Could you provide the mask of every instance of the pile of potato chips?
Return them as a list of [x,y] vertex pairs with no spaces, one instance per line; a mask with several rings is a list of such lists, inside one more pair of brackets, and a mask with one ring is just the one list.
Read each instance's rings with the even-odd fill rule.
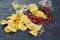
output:
[[23,13],[19,13],[17,14],[12,14],[12,15],[7,17],[6,20],[2,20],[1,23],[3,25],[7,24],[7,25],[4,29],[4,31],[8,33],[13,32],[17,32],[18,30],[25,31],[28,29],[31,30],[28,32],[34,36],[37,36],[38,34],[38,30],[39,32],[42,28],[42,26],[41,25],[37,25],[33,23],[31,23],[26,14],[25,16]]
[[[27,16],[28,15],[26,15],[22,12],[23,10],[15,14],[11,14],[13,15],[7,17],[7,18],[1,21],[2,26],[3,25],[7,24],[7,25],[4,29],[4,31],[8,33],[13,32],[22,31],[26,31],[27,29],[31,30],[28,32],[34,36],[37,36],[40,30],[41,32],[42,28],[42,25],[38,25],[31,22]],[[18,5],[16,3],[14,4],[13,2],[13,7],[16,11],[19,10],[20,10]],[[30,9],[28,10],[33,11],[37,9],[38,10],[37,6],[34,4],[34,6],[30,7]],[[25,7],[26,7],[26,6],[25,5]],[[34,7],[35,7],[35,8],[34,9]],[[21,7],[21,9],[22,9],[22,8]]]

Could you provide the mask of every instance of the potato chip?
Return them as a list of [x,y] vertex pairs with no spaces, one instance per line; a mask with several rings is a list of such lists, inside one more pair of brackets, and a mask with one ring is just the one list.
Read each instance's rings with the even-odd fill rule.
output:
[[6,26],[4,29],[5,32],[10,33],[11,32]]
[[2,25],[7,24],[7,21],[6,20],[2,20],[1,23]]
[[21,23],[19,23],[18,26],[19,29],[23,31],[27,30],[27,27]]
[[19,15],[20,17],[24,15],[24,13],[20,13],[22,12],[18,13],[18,17]]
[[37,5],[33,3],[34,4],[29,4],[28,7],[29,11],[32,12],[38,10],[38,6]]
[[22,15],[24,16],[21,16],[20,20],[25,24],[30,23],[30,21],[26,15]]
[[34,30],[33,30],[29,32],[31,35],[36,36],[38,35],[38,31]]
[[7,28],[13,32],[16,32],[18,30],[15,28],[15,24],[11,23],[12,24],[8,24]]
[[30,24],[26,24],[27,27],[31,30],[33,30],[40,31],[42,27],[38,25],[32,23],[32,25]]
[[9,16],[5,19],[11,19],[11,16]]
[[35,30],[40,31],[42,27],[38,25],[34,24],[33,23],[34,29]]
[[13,4],[13,7],[15,10],[19,10],[20,8],[21,7],[17,4]]
[[16,19],[18,14],[13,14],[10,16],[6,18],[8,19],[15,20]]
[[34,26],[30,25],[31,24],[26,24],[26,26],[27,26],[29,30],[34,30]]
[[15,27],[14,28],[18,30],[19,30],[18,25],[18,23],[15,23]]
[[41,17],[45,19],[46,19],[46,15],[41,11],[36,11],[38,12],[34,15],[40,17]]

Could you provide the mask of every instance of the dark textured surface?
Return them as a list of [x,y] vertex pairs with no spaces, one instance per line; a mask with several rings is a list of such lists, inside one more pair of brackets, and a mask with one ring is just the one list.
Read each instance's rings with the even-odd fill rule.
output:
[[[52,1],[53,9],[54,7],[53,13],[54,15],[53,16],[55,20],[56,24],[50,24],[46,27],[45,28],[46,32],[42,35],[41,36],[39,35],[36,37],[32,36],[27,32],[29,31],[23,31],[25,32],[21,31],[17,31],[16,33],[9,33],[9,34],[4,32],[3,28],[0,24],[0,40],[60,40],[60,0],[50,0]],[[0,20],[5,19],[5,18],[15,12],[13,11],[15,10],[10,10],[12,9],[11,2],[12,4],[13,0],[0,0]],[[32,2],[37,2],[38,4],[38,0],[32,1],[34,0],[19,0],[24,3],[28,3],[29,4],[30,2],[34,3]]]

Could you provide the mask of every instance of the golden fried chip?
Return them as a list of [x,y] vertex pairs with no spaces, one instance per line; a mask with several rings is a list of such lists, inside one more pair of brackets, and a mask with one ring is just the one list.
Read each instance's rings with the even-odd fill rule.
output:
[[36,16],[46,19],[46,15],[41,11],[40,10],[36,12],[35,16]]
[[2,25],[7,24],[7,21],[6,20],[2,20],[1,23]]
[[15,23],[15,27],[14,28],[18,30],[19,30],[18,25],[18,23]]
[[29,4],[28,7],[29,11],[32,12],[38,10],[38,6],[37,5],[33,3],[34,4]]
[[30,25],[32,24],[26,24],[27,27],[31,30],[33,30],[40,31],[42,27],[35,24]]
[[34,29],[35,30],[40,31],[42,27],[38,25],[34,24],[33,23]]
[[34,30],[33,30],[29,32],[31,35],[36,36],[38,35],[38,31]]
[[17,14],[19,15],[17,16],[21,16],[20,17],[24,15],[25,14],[21,12]]
[[19,10],[20,8],[21,7],[17,4],[13,4],[13,7],[15,10]]
[[30,23],[30,21],[26,15],[22,15],[24,16],[21,16],[20,20],[25,24]]
[[31,24],[26,24],[26,26],[27,26],[29,30],[34,30],[34,26],[30,25]]
[[12,15],[7,17],[7,19],[15,20],[16,19],[18,14],[12,14]]
[[16,32],[18,30],[15,28],[15,24],[11,23],[9,24],[8,24],[7,28],[13,32]]
[[27,30],[27,27],[25,26],[21,23],[19,23],[18,26],[19,29],[23,31]]
[[10,19],[12,17],[10,16],[9,16],[5,19]]
[[4,29],[5,32],[10,33],[11,32],[6,26]]

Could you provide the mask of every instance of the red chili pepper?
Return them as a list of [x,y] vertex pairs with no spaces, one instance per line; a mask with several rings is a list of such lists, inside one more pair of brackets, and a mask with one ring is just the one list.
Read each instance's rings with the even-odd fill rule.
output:
[[40,20],[43,21],[45,19],[38,17],[40,18],[36,18],[36,20]]
[[35,19],[35,16],[33,15],[28,15],[30,14],[27,15],[29,19]]
[[50,13],[50,8],[48,7],[43,6],[42,9],[43,12],[46,13]]
[[48,14],[46,12],[46,17],[48,22],[50,23],[50,20]]
[[35,16],[31,15],[30,18],[35,19]]
[[32,23],[37,24],[38,24],[38,21],[36,20],[31,20]]
[[54,20],[52,16],[48,16],[47,12],[46,15],[46,17],[49,23],[51,22],[54,23]]
[[44,23],[44,19],[42,18],[37,18],[38,23],[42,24],[43,26],[47,25]]
[[30,14],[27,15],[31,22],[37,24],[38,23],[35,16],[33,15],[28,15]]
[[49,17],[49,18],[52,23],[54,23],[54,20],[52,16]]

